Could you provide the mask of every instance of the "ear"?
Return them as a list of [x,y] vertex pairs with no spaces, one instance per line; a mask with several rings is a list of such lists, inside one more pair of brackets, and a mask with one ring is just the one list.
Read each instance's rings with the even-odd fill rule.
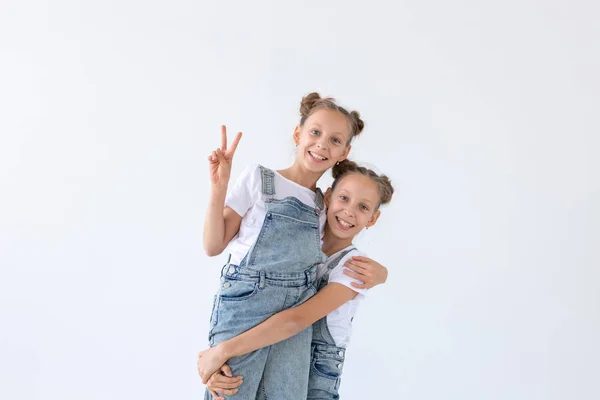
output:
[[295,129],[294,130],[293,136],[296,147],[299,144],[300,136],[302,129],[300,125],[297,125]]
[[351,145],[348,145],[345,150],[343,154],[339,160],[338,158],[338,162],[340,162],[346,159],[351,149]]
[[377,221],[380,215],[381,211],[379,210],[377,210],[372,216],[369,221],[365,226],[366,228],[373,226]]
[[326,192],[325,193],[324,198],[325,206],[328,207],[330,202],[332,193],[331,188],[327,188]]

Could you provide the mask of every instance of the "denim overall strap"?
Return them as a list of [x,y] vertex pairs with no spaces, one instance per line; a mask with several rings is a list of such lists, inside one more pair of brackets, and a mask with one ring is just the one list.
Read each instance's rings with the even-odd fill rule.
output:
[[[335,342],[327,326],[327,315],[313,324],[313,346],[318,343],[335,346]],[[342,252],[328,264],[328,270],[320,279],[317,283],[317,289],[319,290],[326,286],[331,272],[347,254],[356,249],[353,247]]]
[[264,167],[259,165],[260,170],[261,172],[262,192],[264,195],[271,196],[275,194],[274,173],[273,171]]
[[343,251],[334,259],[328,264],[328,269],[326,273],[322,276],[316,284],[317,289],[319,290],[325,286],[327,285],[329,277],[330,274],[332,269],[336,267],[339,263],[347,254],[356,249],[353,247],[349,249],[344,251]]
[[316,191],[316,195],[315,202],[320,212],[322,212],[325,208],[324,200],[324,196],[320,188],[317,188]]

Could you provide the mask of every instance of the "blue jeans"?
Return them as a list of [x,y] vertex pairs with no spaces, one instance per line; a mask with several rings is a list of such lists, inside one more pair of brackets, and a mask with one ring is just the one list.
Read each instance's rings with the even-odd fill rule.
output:
[[[302,303],[316,293],[313,283],[316,269],[296,274],[279,274],[253,273],[230,264],[221,281],[221,291],[216,301],[211,320],[211,345],[230,339],[259,324],[272,315],[278,312]],[[230,398],[240,400],[255,399],[259,396],[265,399],[306,399],[310,366],[310,351],[312,336],[312,325],[298,334],[286,340],[241,356],[232,358],[227,361],[234,375],[243,377],[244,382],[239,388],[239,392]],[[212,399],[208,393],[205,399]]]

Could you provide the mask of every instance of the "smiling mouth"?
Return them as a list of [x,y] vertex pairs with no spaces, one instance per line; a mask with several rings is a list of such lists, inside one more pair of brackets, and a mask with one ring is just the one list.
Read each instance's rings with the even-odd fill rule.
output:
[[341,228],[347,230],[352,228],[356,225],[351,224],[348,222],[343,220],[336,216],[336,220]]
[[314,159],[319,162],[322,162],[327,160],[327,158],[319,155],[315,153],[311,152],[313,151],[308,151],[309,155]]

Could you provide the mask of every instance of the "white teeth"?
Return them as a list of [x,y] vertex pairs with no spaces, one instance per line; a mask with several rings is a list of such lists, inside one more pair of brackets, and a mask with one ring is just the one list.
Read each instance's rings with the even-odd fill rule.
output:
[[324,157],[322,157],[314,153],[309,151],[309,152],[313,157],[318,159],[322,161],[327,159]]
[[338,217],[336,217],[339,223],[343,226],[347,228],[348,228],[355,226],[343,220]]

